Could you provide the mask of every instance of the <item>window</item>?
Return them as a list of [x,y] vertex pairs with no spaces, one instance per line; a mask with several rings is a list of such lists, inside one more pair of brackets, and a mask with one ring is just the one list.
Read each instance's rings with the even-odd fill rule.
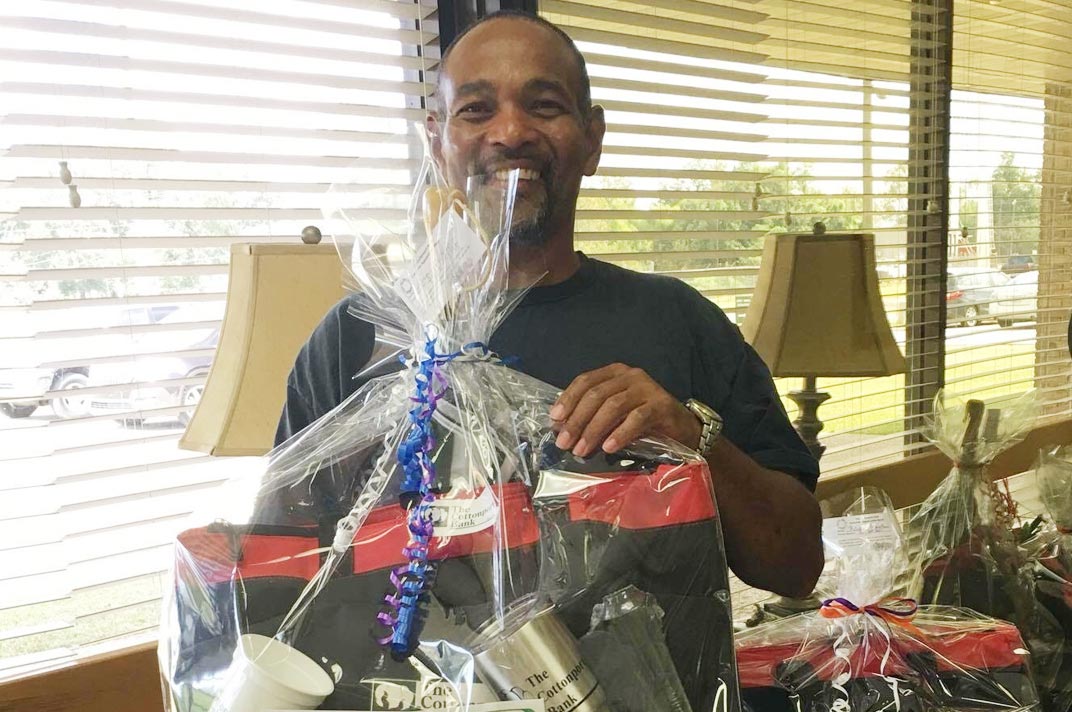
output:
[[1032,387],[1038,388],[1045,417],[1067,416],[1070,402],[1067,327],[1072,304],[1068,288],[1069,277],[1067,205],[1062,202],[1069,174],[1068,151],[1068,72],[1072,59],[1063,30],[1072,19],[1072,8],[1044,3],[993,4],[974,1],[958,9],[954,17],[953,96],[950,124],[950,268],[997,271],[1013,275],[1034,272],[1038,280],[1028,295],[1013,281],[997,290],[998,299],[987,305],[979,325],[970,330],[952,329],[946,335],[946,383],[952,388],[994,401]]
[[[540,9],[572,35],[590,62],[594,99],[607,108],[609,150],[598,176],[584,185],[582,248],[630,267],[675,275],[693,284],[739,323],[748,307],[765,235],[807,231],[819,220],[829,229],[875,233],[879,281],[889,323],[908,360],[909,374],[878,378],[819,379],[819,387],[833,396],[821,409],[824,477],[866,468],[918,452],[922,419],[939,387],[995,402],[1037,387],[1046,417],[1069,417],[1072,392],[1066,331],[1072,307],[1072,190],[1072,131],[1072,57],[1064,28],[1072,27],[1072,9],[1061,3],[980,0],[952,3],[911,0],[726,2],[621,2],[607,8],[593,0],[544,0]],[[799,379],[776,379],[781,394],[799,386]],[[741,588],[734,591],[737,606],[756,595]],[[782,398],[792,418],[796,406]]]
[[[689,282],[740,323],[750,303],[765,237],[782,232],[810,232],[818,221],[828,229],[873,232],[883,295],[893,332],[903,346],[906,340],[908,247],[914,218],[930,198],[910,172],[933,165],[936,155],[913,154],[913,142],[939,144],[936,129],[913,127],[915,99],[936,63],[919,55],[935,49],[939,15],[907,0],[851,3],[785,1],[758,5],[723,2],[619,3],[612,10],[590,0],[541,2],[543,14],[568,29],[589,61],[594,99],[606,107],[609,127],[601,170],[582,192],[580,248],[632,268],[677,276]],[[819,386],[834,396],[819,412],[826,424],[824,468],[827,472],[866,466],[901,454],[905,446],[906,391],[904,375],[882,378],[820,379]],[[801,385],[798,378],[778,382],[782,394]],[[792,416],[796,406],[784,399]]]
[[73,657],[97,645],[155,630],[162,573],[170,562],[170,542],[187,515],[217,483],[244,467],[242,459],[214,459],[176,448],[184,421],[197,398],[213,355],[226,287],[228,246],[237,242],[295,241],[304,226],[319,221],[323,193],[358,160],[369,182],[408,191],[413,160],[398,135],[424,115],[426,51],[438,52],[430,3],[388,0],[265,0],[190,0],[180,3],[102,3],[73,0],[28,0],[0,7],[0,108],[0,420],[0,680]]
[[[594,98],[608,109],[608,149],[598,176],[584,185],[581,248],[630,267],[675,275],[693,284],[739,323],[749,306],[764,237],[784,231],[807,232],[819,221],[828,229],[874,233],[878,274],[890,326],[909,360],[909,374],[878,378],[819,379],[819,387],[833,396],[822,408],[825,475],[891,461],[918,450],[918,428],[940,386],[993,401],[1038,386],[1051,416],[1069,414],[1068,350],[1062,341],[1072,303],[1066,286],[1072,277],[1068,255],[1069,226],[1063,215],[1072,198],[1062,183],[1072,172],[1065,128],[1072,108],[1068,72],[1072,59],[1060,29],[1072,21],[1072,10],[1047,3],[968,2],[954,6],[952,27],[944,5],[922,0],[869,0],[865,2],[630,2],[604,7],[592,0],[541,2],[543,14],[567,28],[589,60]],[[1039,269],[1038,323],[989,313],[1009,273]],[[799,386],[799,379],[777,379],[781,394]],[[948,179],[949,235],[941,222]],[[951,70],[954,90],[947,99],[945,72]],[[783,399],[792,418],[796,406]]]

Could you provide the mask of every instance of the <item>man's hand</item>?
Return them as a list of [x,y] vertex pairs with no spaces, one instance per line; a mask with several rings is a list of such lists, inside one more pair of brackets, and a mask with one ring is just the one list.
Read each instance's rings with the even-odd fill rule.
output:
[[600,447],[608,453],[615,452],[641,437],[652,435],[667,436],[689,447],[695,447],[699,440],[702,427],[697,418],[680,402],[662,388],[643,370],[622,364],[614,364],[579,375],[560,396],[550,411],[550,415],[558,430],[556,446],[564,450],[572,450],[578,457],[586,457]]
[[[763,468],[725,438],[718,438],[708,458],[721,519],[729,565],[746,584],[788,596],[803,597],[811,591],[823,567],[823,553],[820,536],[821,516],[815,497],[791,475]],[[558,432],[557,447],[586,458],[600,446],[607,452],[614,452],[643,436],[664,435],[693,448],[698,442],[702,428],[698,419],[683,405],[640,370],[619,363],[579,375],[559,397],[550,414]]]

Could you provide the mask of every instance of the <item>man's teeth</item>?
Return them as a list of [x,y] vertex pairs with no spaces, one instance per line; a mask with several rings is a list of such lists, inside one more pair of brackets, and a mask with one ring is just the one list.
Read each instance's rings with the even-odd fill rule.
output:
[[[538,180],[541,174],[537,171],[529,169],[516,169],[519,180]],[[513,170],[500,170],[495,173],[495,178],[498,180],[504,181],[508,180]]]

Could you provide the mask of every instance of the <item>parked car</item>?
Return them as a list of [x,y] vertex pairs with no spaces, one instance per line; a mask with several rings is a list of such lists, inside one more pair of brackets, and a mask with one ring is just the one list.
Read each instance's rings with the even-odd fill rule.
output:
[[[156,323],[179,308],[173,304],[113,307],[72,307],[70,312],[33,324],[24,340],[26,348],[18,361],[28,364],[62,361],[75,361],[60,367],[27,366],[0,369],[0,413],[12,418],[27,418],[41,406],[49,405],[55,416],[64,419],[86,415],[89,411],[87,399],[76,392],[88,385],[89,366],[76,363],[78,358],[114,350],[130,338],[124,334],[106,333],[101,336],[82,336],[66,338],[54,338],[40,344],[34,343],[32,335],[39,331],[53,331],[59,333],[64,329],[108,328],[145,325]],[[63,391],[65,395],[46,398],[45,393]]]
[[949,323],[964,326],[976,326],[989,316],[989,307],[999,296],[999,291],[1008,282],[1009,277],[1001,272],[993,270],[964,268],[957,269],[949,268],[946,299],[947,307],[947,319]]
[[[78,417],[86,414],[85,398],[75,392],[87,385],[86,366],[75,366],[58,369],[42,368],[8,369],[0,370],[0,398],[6,399],[0,405],[0,412],[12,418],[25,418],[33,414],[39,406],[50,405],[55,416],[62,419]],[[69,391],[69,394],[44,399],[44,394],[50,391]]]
[[880,262],[876,264],[876,272],[879,279],[904,279],[907,275],[907,265],[902,262]]
[[1010,326],[1017,321],[1036,321],[1037,315],[1038,271],[1029,271],[1015,276],[1002,288],[1000,298],[992,304],[990,313],[995,317],[999,326],[1006,327]]
[[1009,257],[1001,267],[1001,271],[1008,275],[1018,274],[1038,270],[1038,266],[1036,256],[1032,255],[1015,255]]
[[0,400],[0,412],[11,418],[25,418],[31,416],[43,402],[41,396],[51,388],[55,373],[52,369],[32,368],[0,368]]
[[[96,393],[88,401],[89,412],[94,415],[111,415],[126,426],[137,427],[150,418],[176,419],[185,426],[203,395],[203,383],[174,385],[171,381],[207,377],[213,356],[205,350],[215,350],[219,337],[219,326],[213,325],[202,328],[182,328],[142,334],[135,342],[135,354],[128,360],[96,365],[90,368],[89,381],[93,386],[117,386],[113,391]],[[161,326],[216,321],[222,316],[223,303],[197,303],[182,306],[158,322]],[[157,415],[151,411],[177,406],[188,406],[176,415],[167,414]]]

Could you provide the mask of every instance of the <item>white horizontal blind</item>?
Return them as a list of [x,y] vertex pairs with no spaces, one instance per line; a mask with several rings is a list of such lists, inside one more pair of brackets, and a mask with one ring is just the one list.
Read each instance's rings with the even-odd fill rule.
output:
[[[758,47],[766,36],[754,28],[766,17],[761,11],[695,3],[615,4],[613,9],[596,4],[544,0],[540,11],[570,32],[586,56],[595,100],[606,108],[609,128],[598,177],[585,184],[578,213],[578,244],[581,249],[630,267],[678,275],[732,310],[736,298],[746,293],[754,278],[763,230],[759,223],[768,214],[755,198],[756,188],[769,173],[766,150],[764,70],[759,66],[767,57]],[[697,16],[673,11],[677,6],[701,6],[710,15]]]
[[950,270],[989,277],[1008,271],[1013,280],[990,292],[976,294],[981,321],[974,329],[952,329],[947,335],[947,381],[949,388],[993,401],[1037,386],[1047,417],[1066,416],[1072,411],[1069,355],[1065,336],[1072,305],[1072,259],[1068,253],[1072,243],[1072,198],[1066,197],[1072,174],[1072,103],[1069,99],[1072,88],[1072,5],[1066,2],[1016,0],[994,4],[983,2],[958,3],[954,24],[953,107],[951,122],[951,163]]
[[[571,33],[588,60],[594,99],[608,109],[607,149],[598,176],[584,186],[580,214],[580,248],[629,267],[681,277],[699,289],[740,324],[752,296],[765,234],[808,231],[820,220],[829,231],[849,230],[875,233],[883,295],[896,338],[904,342],[905,270],[909,199],[908,184],[910,94],[912,74],[912,31],[933,31],[908,0],[869,0],[850,4],[816,0],[618,2],[609,7],[591,0],[544,0],[540,10]],[[824,470],[865,466],[877,458],[899,457],[903,446],[904,376],[819,381],[834,396],[819,412],[826,424]],[[800,385],[796,378],[778,382],[783,393]]]
[[[917,125],[925,127],[912,134],[913,107],[935,98],[917,93],[937,68],[942,49],[940,38],[944,16],[913,0],[876,0],[854,3],[773,0],[761,4],[770,9],[771,63],[779,67],[777,106],[772,109],[772,143],[781,160],[779,174],[771,180],[771,200],[788,231],[807,232],[819,221],[830,231],[858,231],[874,234],[879,282],[889,324],[902,351],[908,353],[908,260],[911,222],[918,220],[931,195],[911,192],[910,175],[935,171],[939,154],[932,152],[929,166],[912,156],[912,141],[940,148],[943,136],[915,115]],[[905,451],[906,375],[900,374],[883,377],[818,378],[818,387],[832,396],[818,412],[826,427],[820,437],[827,447],[821,463],[824,475],[867,467],[902,456]],[[779,379],[781,392],[800,387],[800,379]],[[824,315],[816,315],[816,331],[821,333]]]
[[759,46],[767,36],[756,28],[767,16],[751,8],[694,2],[616,3],[611,9],[595,3],[543,1],[541,13],[566,29],[586,55],[595,100],[607,109],[608,133],[598,176],[585,184],[578,214],[578,244],[581,249],[630,267],[681,276],[733,313],[735,303],[750,290],[756,272],[767,211],[756,198],[756,189],[770,173],[766,145],[766,70],[761,66],[768,56]]
[[336,180],[353,181],[356,161],[367,184],[408,193],[416,161],[398,135],[424,115],[425,71],[438,55],[433,2],[405,0],[20,0],[0,7],[0,377],[0,680],[67,659],[93,644],[156,629],[161,572],[168,566],[170,541],[187,515],[221,479],[250,464],[237,459],[212,459],[176,448],[182,420],[195,400],[212,357],[226,286],[228,246],[235,242],[294,241],[306,225],[318,223],[327,187]]

